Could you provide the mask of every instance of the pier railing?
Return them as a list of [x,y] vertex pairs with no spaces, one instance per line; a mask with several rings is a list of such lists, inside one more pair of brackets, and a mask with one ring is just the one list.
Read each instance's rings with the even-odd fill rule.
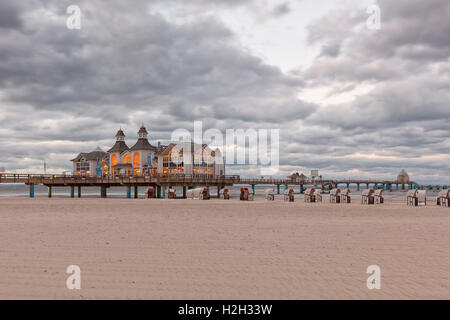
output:
[[200,184],[209,185],[232,185],[239,182],[240,177],[236,175],[222,176],[215,176],[200,174],[187,175],[181,174],[166,174],[139,176],[124,176],[120,175],[114,176],[109,175],[96,177],[69,175],[47,174],[28,174],[4,173],[0,175],[0,183],[16,183],[35,184],[52,185],[56,186],[61,185],[126,185],[148,184],[165,185],[171,184],[178,185],[196,185]]

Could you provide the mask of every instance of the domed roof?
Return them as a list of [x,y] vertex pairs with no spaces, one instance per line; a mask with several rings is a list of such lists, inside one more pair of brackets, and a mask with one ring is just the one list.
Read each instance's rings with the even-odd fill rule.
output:
[[410,178],[407,172],[403,169],[402,169],[398,175],[397,177],[397,181],[403,183],[408,183]]

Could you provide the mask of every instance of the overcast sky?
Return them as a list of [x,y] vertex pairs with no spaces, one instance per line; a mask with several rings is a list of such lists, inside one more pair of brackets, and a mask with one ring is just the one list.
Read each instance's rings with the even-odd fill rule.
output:
[[[372,1],[350,0],[337,1],[325,0],[204,0],[102,1],[26,0],[20,1],[0,0],[0,166],[11,172],[42,172],[45,158],[51,171],[60,172],[71,169],[70,160],[82,151],[87,152],[99,146],[106,150],[113,145],[115,132],[122,127],[127,135],[127,144],[134,144],[139,126],[145,124],[150,133],[150,142],[168,141],[174,128],[193,129],[193,120],[204,120],[204,129],[280,128],[281,175],[318,168],[324,177],[337,178],[359,177],[394,178],[403,167],[419,183],[450,183],[450,0],[386,0]],[[381,8],[381,30],[369,30],[366,25],[368,5],[376,3]],[[66,28],[67,6],[77,4],[82,10],[80,31]],[[259,175],[257,168],[228,167],[228,174]]]

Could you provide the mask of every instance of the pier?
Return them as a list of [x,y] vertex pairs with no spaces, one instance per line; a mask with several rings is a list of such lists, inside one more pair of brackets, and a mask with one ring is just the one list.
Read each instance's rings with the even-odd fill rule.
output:
[[226,186],[241,185],[251,186],[254,193],[256,185],[270,185],[276,187],[276,193],[279,194],[290,186],[299,186],[298,192],[302,193],[308,187],[318,188],[326,192],[338,187],[345,188],[356,187],[357,191],[368,188],[380,189],[388,191],[418,189],[438,190],[447,189],[448,185],[421,185],[412,181],[407,184],[402,184],[397,181],[383,180],[294,180],[289,178],[285,179],[242,178],[238,175],[223,176],[217,177],[206,175],[163,174],[144,176],[103,176],[97,177],[65,175],[31,174],[3,173],[0,177],[0,183],[21,183],[29,186],[29,197],[34,198],[34,185],[43,185],[48,187],[48,197],[52,197],[52,191],[58,187],[70,187],[70,197],[74,198],[76,189],[76,197],[82,197],[82,187],[100,187],[100,198],[106,198],[108,189],[114,187],[127,187],[126,198],[132,197],[137,198],[139,187],[154,188],[154,193],[157,198],[165,198],[166,189],[173,187],[182,187],[184,199],[188,189],[202,186],[211,187],[217,187],[217,197],[219,197],[220,190]]

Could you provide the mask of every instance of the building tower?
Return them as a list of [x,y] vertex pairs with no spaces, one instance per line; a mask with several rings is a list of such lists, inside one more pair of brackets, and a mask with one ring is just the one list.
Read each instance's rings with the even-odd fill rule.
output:
[[151,145],[148,140],[148,133],[145,127],[142,125],[138,132],[138,139],[136,143],[130,150],[132,161],[132,166],[133,174],[138,175],[142,175],[146,169],[152,169],[153,159],[157,150],[157,148]]
[[114,170],[117,165],[121,163],[121,158],[123,153],[128,151],[129,149],[125,142],[125,135],[121,128],[119,130],[116,135],[116,142],[114,145],[108,152],[110,158],[109,160],[110,168],[109,172],[114,174]]

